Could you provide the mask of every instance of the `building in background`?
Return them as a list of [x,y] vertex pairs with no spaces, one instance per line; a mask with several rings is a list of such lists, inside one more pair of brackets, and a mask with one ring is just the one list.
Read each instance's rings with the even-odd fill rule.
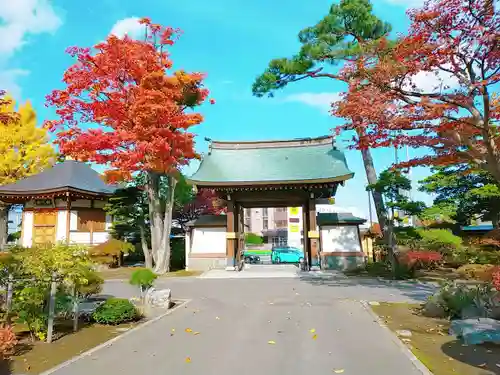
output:
[[22,231],[21,230],[22,210],[22,206],[16,205],[9,211],[8,216],[8,234],[11,234]]

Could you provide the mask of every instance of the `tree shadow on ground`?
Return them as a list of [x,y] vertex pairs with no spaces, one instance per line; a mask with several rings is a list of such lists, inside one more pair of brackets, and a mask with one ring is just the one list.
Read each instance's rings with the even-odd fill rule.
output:
[[332,274],[317,276],[305,274],[300,276],[300,280],[315,286],[327,286],[340,288],[345,287],[359,287],[371,289],[378,289],[382,290],[392,289],[398,292],[402,296],[404,296],[416,302],[423,302],[427,300],[427,298],[436,292],[438,288],[436,285],[419,283],[410,281],[388,280],[380,280],[375,278],[371,278],[346,276],[340,273],[336,274]]
[[464,346],[463,342],[459,339],[444,344],[441,348],[444,354],[458,361],[480,369],[479,375],[500,375],[500,349],[500,345],[491,344],[473,345]]
[[8,375],[12,374],[11,364],[10,361],[2,359],[0,359],[0,375]]

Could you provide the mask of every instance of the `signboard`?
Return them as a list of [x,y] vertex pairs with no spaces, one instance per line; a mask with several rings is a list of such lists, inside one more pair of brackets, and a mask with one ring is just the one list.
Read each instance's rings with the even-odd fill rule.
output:
[[299,214],[299,207],[291,207],[290,210],[290,216],[298,216]]
[[289,227],[289,231],[293,233],[297,233],[300,232],[300,226],[296,224],[291,224]]

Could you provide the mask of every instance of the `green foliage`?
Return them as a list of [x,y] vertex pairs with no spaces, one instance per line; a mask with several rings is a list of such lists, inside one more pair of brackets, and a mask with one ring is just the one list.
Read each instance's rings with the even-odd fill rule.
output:
[[130,301],[126,299],[116,298],[110,298],[96,309],[93,314],[92,317],[94,321],[101,324],[114,325],[134,321],[141,317],[136,308]]
[[457,215],[457,208],[455,204],[450,202],[440,202],[426,208],[418,215],[420,219],[427,226],[431,225],[435,223],[455,223],[454,217],[458,216]]
[[405,246],[412,248],[418,246],[418,243],[421,238],[418,230],[414,227],[407,226],[409,227],[394,227],[394,234],[396,238],[397,244]]
[[170,269],[171,271],[175,271],[185,269],[185,242],[184,238],[173,238],[170,242],[171,246],[171,250]]
[[391,26],[377,18],[373,13],[372,4],[367,0],[342,0],[332,5],[328,14],[314,26],[303,29],[299,34],[299,40],[302,46],[299,52],[291,58],[281,58],[272,60],[264,73],[256,79],[252,87],[253,95],[260,97],[266,95],[273,96],[273,92],[286,86],[290,83],[307,78],[319,78],[326,77],[335,79],[336,69],[329,73],[326,69],[346,61],[353,61],[364,53],[358,42],[359,40],[374,41],[388,34],[391,30]]
[[18,232],[10,233],[7,237],[7,242],[14,242],[20,239],[21,237],[21,231],[16,231]]
[[425,249],[439,251],[445,254],[449,254],[454,251],[458,250],[462,248],[462,239],[454,234],[450,230],[444,229],[419,229],[418,232],[421,238],[421,246],[425,248]]
[[367,190],[378,192],[384,197],[387,207],[391,209],[401,211],[410,216],[417,215],[425,209],[425,203],[418,201],[411,201],[403,192],[411,190],[411,180],[406,177],[400,170],[395,170],[389,169],[380,173],[376,184],[368,185]]
[[246,233],[245,236],[245,243],[251,245],[259,245],[263,243],[263,238],[254,233]]
[[105,242],[89,249],[89,255],[94,262],[100,264],[105,264],[111,266],[118,266],[120,258],[122,253],[126,254],[135,252],[137,250],[133,244],[113,238],[111,238]]
[[479,247],[473,246],[468,246],[452,251],[449,257],[449,262],[453,263],[457,265],[474,264],[492,264],[496,265],[500,264],[500,251],[496,250],[484,250]]
[[102,292],[102,288],[104,283],[104,279],[95,271],[89,269],[85,274],[86,283],[82,284],[76,284],[76,291],[79,297],[83,298],[87,298],[93,295],[96,295]]
[[153,286],[154,282],[158,276],[149,269],[145,268],[141,268],[134,271],[131,276],[129,283],[135,286],[140,286],[141,290],[145,290]]
[[391,275],[390,263],[386,262],[372,262],[366,264],[366,270],[369,275],[377,277],[387,277]]
[[492,308],[498,306],[497,298],[499,293],[491,289],[491,285],[486,283],[472,287],[465,284],[460,284],[456,282],[445,282],[437,293],[429,298],[430,301],[443,308],[447,315],[452,319],[461,318],[464,310],[472,308],[476,309],[482,316],[488,316]]
[[489,173],[473,169],[468,165],[456,165],[450,166],[433,168],[433,174],[420,182],[420,190],[435,195],[434,204],[436,206],[435,215],[439,214],[439,210],[441,207],[443,217],[457,222],[463,225],[468,225],[477,215],[486,220],[497,220],[500,212],[500,193],[499,188],[495,180]]
[[13,310],[17,312],[18,322],[27,325],[32,337],[32,339],[36,337],[40,340],[45,340],[46,338],[48,316],[45,308],[49,291],[49,284],[37,282],[37,283],[27,284],[23,287],[15,291],[13,301]]

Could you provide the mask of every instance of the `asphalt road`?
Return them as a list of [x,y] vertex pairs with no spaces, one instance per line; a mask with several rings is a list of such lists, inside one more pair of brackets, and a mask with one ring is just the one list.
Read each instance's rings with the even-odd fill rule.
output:
[[[125,375],[147,374],[152,375],[177,374],[192,375],[291,375],[343,373],[347,375],[415,375],[420,374],[383,328],[379,326],[356,299],[402,300],[422,299],[426,292],[407,288],[396,288],[375,284],[357,285],[351,281],[284,279],[245,279],[211,280],[190,279],[164,281],[172,289],[174,297],[192,298],[191,302],[158,321],[126,336],[112,345],[57,371],[54,375],[86,375],[90,374]],[[128,296],[136,292],[125,284],[115,282],[106,284],[106,290],[114,294]]]

